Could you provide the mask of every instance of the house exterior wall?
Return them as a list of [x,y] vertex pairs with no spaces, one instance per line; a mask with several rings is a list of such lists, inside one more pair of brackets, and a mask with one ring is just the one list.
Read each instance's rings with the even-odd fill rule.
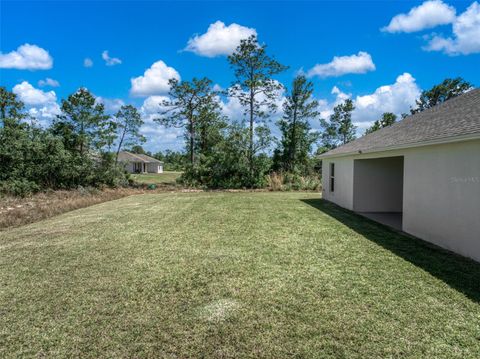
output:
[[[403,230],[417,237],[476,260],[480,262],[480,139],[460,142],[426,146],[406,149],[323,159],[323,198],[354,211],[354,160],[359,159],[404,156],[403,211]],[[331,162],[335,163],[335,192],[329,193],[329,170]]]
[[134,169],[133,164],[132,162],[127,162],[129,163],[125,163],[125,170],[130,173],[134,173]]
[[[343,157],[332,159],[324,159],[322,166],[323,169],[322,174],[322,185],[323,189],[322,194],[323,198],[335,203],[342,207],[353,210],[353,157]],[[330,164],[335,163],[335,188],[334,193],[330,191],[329,183],[330,179]]]
[[[146,172],[151,173],[163,173],[163,164],[161,163],[146,163],[145,166]],[[125,169],[127,172],[132,173],[136,173],[139,171],[135,171],[135,167],[134,166],[135,162],[126,162],[128,163],[124,163]],[[140,172],[145,172],[143,171],[144,167],[144,163],[140,162],[136,162],[141,165],[141,169]]]
[[160,163],[148,163],[147,166],[147,172],[150,173],[163,173],[163,165]]
[[403,230],[408,233],[473,259],[480,261],[480,140],[424,147],[409,151],[405,161],[404,203]]
[[402,212],[403,206],[403,176],[404,162],[403,157],[387,157],[389,158],[363,159],[354,160],[353,208],[356,212]]

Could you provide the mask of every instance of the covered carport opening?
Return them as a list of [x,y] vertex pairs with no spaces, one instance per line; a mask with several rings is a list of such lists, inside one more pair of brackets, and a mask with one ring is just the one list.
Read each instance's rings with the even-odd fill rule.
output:
[[404,159],[403,155],[394,157],[386,157],[370,159],[362,159],[354,160],[353,202],[353,209],[360,214],[371,219],[399,230],[402,230]]

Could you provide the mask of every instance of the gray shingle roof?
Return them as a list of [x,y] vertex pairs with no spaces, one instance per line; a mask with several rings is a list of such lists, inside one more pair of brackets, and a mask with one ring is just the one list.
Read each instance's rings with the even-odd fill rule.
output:
[[429,109],[408,117],[398,122],[393,125],[364,136],[356,140],[339,147],[320,156],[325,157],[343,155],[362,152],[375,152],[397,147],[415,147],[429,141],[445,140],[453,137],[478,134],[480,139],[480,89],[475,89],[468,92]]
[[122,152],[119,152],[118,160],[121,162],[130,162],[151,163],[164,163],[152,157],[142,154],[134,154],[130,152],[124,151],[120,151]]

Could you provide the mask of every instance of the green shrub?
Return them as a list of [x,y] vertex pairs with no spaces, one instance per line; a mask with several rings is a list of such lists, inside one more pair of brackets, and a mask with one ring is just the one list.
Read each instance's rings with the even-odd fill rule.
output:
[[23,179],[10,179],[12,180],[0,181],[0,192],[8,195],[15,196],[24,197],[32,194],[40,190],[39,186],[34,182]]

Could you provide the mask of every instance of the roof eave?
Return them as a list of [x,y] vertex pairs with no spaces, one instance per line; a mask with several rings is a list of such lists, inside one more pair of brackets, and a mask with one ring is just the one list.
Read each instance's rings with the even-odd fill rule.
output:
[[328,153],[322,154],[318,156],[319,159],[334,158],[342,157],[365,154],[374,153],[397,150],[434,145],[451,143],[455,142],[459,142],[471,140],[480,139],[480,133],[474,133],[470,134],[456,136],[451,136],[427,141],[417,142],[402,145],[379,148],[375,148],[367,150],[362,150],[343,153],[335,154],[328,155]]

